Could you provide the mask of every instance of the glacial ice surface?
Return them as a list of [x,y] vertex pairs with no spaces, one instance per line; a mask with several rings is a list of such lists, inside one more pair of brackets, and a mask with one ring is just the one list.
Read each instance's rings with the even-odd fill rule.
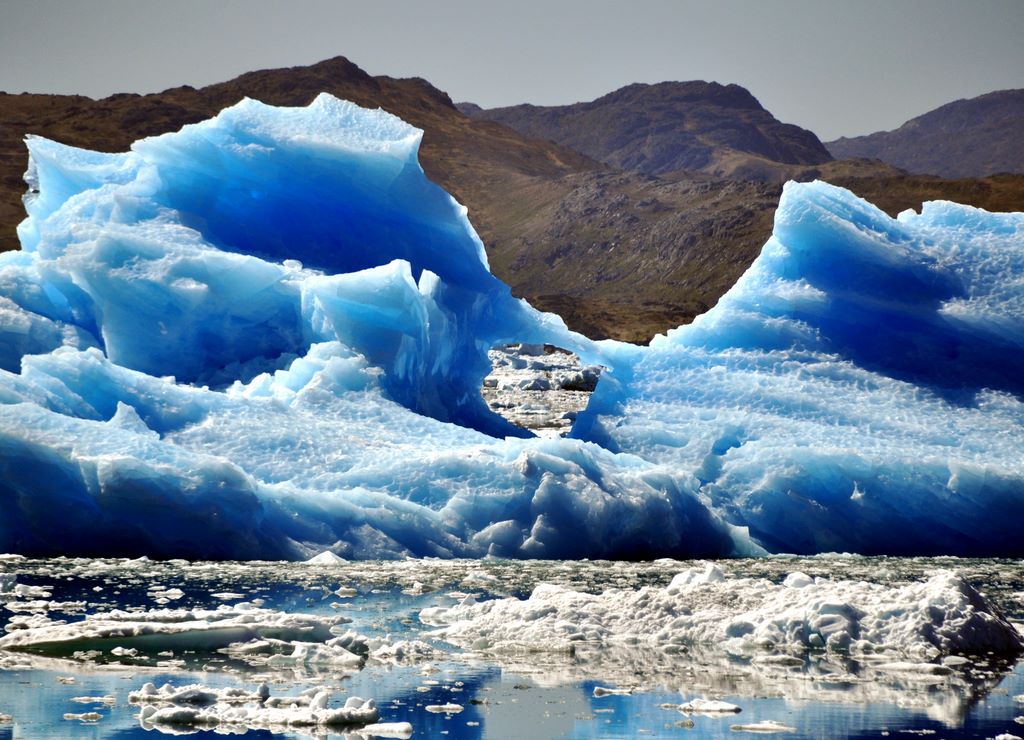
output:
[[[751,268],[712,311],[644,347],[588,340],[518,299],[489,272],[486,256],[462,206],[425,178],[416,158],[422,132],[389,115],[322,95],[306,108],[274,108],[248,99],[203,123],[138,142],[125,154],[99,154],[30,136],[28,217],[18,228],[23,250],[0,255],[0,548],[31,554],[141,555],[200,558],[306,558],[328,549],[346,558],[419,556],[620,557],[745,555],[768,551],[1024,555],[1017,525],[1024,515],[1024,288],[1024,214],[994,214],[945,202],[893,219],[846,191],[821,183],[787,185],[777,213],[775,233]],[[536,439],[492,413],[479,395],[491,347],[515,342],[558,345],[607,370],[568,439]]]

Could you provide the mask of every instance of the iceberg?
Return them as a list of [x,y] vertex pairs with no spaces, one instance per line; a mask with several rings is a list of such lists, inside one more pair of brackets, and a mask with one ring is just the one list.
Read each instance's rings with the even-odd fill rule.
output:
[[1024,549],[1018,530],[1024,518],[1024,406],[1021,402],[1024,379],[1024,213],[995,214],[951,203],[927,203],[920,214],[909,211],[894,219],[844,190],[819,182],[786,185],[776,216],[774,233],[753,265],[712,310],[616,363],[618,382],[601,382],[575,429],[577,435],[696,477],[701,494],[726,521],[748,528],[754,539],[769,550],[808,554],[829,551],[895,555],[1021,556]]
[[[126,154],[99,154],[32,136],[20,250],[0,257],[0,550],[25,554],[305,560],[325,551],[344,558],[424,556],[573,558],[710,557],[825,551],[907,554],[1024,555],[1015,527],[1024,513],[1024,332],[1024,214],[995,214],[944,202],[892,219],[850,193],[823,183],[789,184],[782,196],[773,237],[739,283],[707,314],[644,347],[589,340],[519,299],[493,275],[465,208],[425,177],[416,157],[422,132],[380,110],[368,110],[324,94],[305,108],[276,108],[248,99],[182,131],[137,141]],[[492,346],[546,343],[575,352],[584,365],[607,368],[568,438],[539,439],[492,413],[479,393]]]

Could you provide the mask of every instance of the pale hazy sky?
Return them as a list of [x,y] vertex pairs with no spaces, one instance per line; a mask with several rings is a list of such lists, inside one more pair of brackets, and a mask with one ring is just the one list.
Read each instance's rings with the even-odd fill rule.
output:
[[556,104],[592,99],[631,82],[702,79],[745,85],[778,118],[810,128],[824,140],[896,127],[909,118],[949,101],[1000,89],[1024,87],[1024,0],[857,0],[693,1],[685,0],[519,0],[501,3],[472,0],[344,2],[340,0],[164,0],[0,0],[0,90],[86,94],[97,98],[116,92],[151,92],[182,84],[204,86],[254,69],[307,64],[342,54],[372,74],[424,77],[459,101],[469,100],[487,107],[519,103]]

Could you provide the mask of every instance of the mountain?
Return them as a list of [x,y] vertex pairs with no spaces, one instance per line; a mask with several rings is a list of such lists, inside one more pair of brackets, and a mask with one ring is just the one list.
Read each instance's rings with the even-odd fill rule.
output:
[[998,91],[970,99],[957,100],[910,120],[895,130],[875,133],[865,136],[839,139],[826,143],[829,150],[836,158],[853,157],[876,158],[913,173],[957,178],[980,177],[1002,172],[1024,173],[1024,89]]
[[[307,105],[321,90],[372,108],[381,107],[425,130],[420,158],[426,174],[469,208],[469,217],[485,243],[493,272],[536,306],[560,313],[571,327],[595,337],[642,342],[705,311],[743,274],[771,233],[773,215],[784,179],[825,179],[853,190],[893,214],[929,199],[946,198],[995,210],[1024,210],[1024,176],[952,181],[912,176],[875,160],[822,161],[812,138],[808,156],[818,163],[789,164],[723,146],[709,155],[717,161],[761,162],[771,177],[724,179],[716,172],[674,172],[661,176],[623,171],[553,142],[527,137],[499,123],[463,115],[447,95],[423,80],[371,76],[341,56],[311,66],[253,72],[204,88],[181,87],[150,95],[119,94],[98,101],[79,96],[0,94],[0,250],[18,248],[14,227],[24,216],[22,202],[27,155],[22,139],[28,133],[40,134],[68,144],[106,151],[123,151],[138,137],[163,133],[209,117],[246,96],[277,105]],[[736,124],[721,119],[722,138],[744,128],[757,102],[741,89],[721,87],[723,99],[735,99]],[[784,136],[773,137],[772,156],[781,156]],[[673,94],[677,83],[633,88],[661,88]],[[717,108],[724,117],[728,107],[723,102]]]
[[559,106],[522,105],[484,110],[471,103],[458,104],[461,111],[475,118],[497,121],[529,137],[553,141],[614,167],[654,175],[683,170],[694,170],[721,176],[756,174],[769,162],[791,165],[817,165],[833,158],[813,133],[794,125],[781,123],[744,87],[700,81],[629,85],[590,102]]

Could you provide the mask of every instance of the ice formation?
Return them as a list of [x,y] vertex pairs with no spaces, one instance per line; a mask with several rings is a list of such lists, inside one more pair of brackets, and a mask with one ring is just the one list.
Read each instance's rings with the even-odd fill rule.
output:
[[738,713],[742,710],[739,706],[723,701],[704,698],[696,698],[692,700],[679,705],[678,711],[688,714],[709,715],[732,714]]
[[[140,140],[125,154],[97,154],[30,137],[28,217],[19,228],[22,250],[0,256],[0,549],[21,553],[306,559],[326,549],[342,557],[458,556],[571,557],[727,556],[775,551],[1021,555],[1017,524],[1024,515],[1023,293],[1024,217],[938,203],[894,220],[845,191],[820,183],[787,186],[777,213],[775,234],[751,269],[711,312],[645,347],[589,341],[514,297],[489,271],[483,248],[460,205],[424,177],[416,158],[421,132],[390,116],[322,95],[307,108],[275,108],[248,100],[176,133]],[[490,347],[514,342],[558,345],[607,370],[568,439],[535,439],[490,411],[479,393]]]
[[[243,734],[250,729],[267,729],[283,731],[287,728],[326,728],[349,725],[366,725],[376,722],[380,716],[374,700],[350,696],[342,707],[330,707],[331,690],[315,687],[296,697],[271,697],[267,684],[262,684],[256,692],[249,692],[239,688],[213,689],[198,684],[179,688],[166,684],[158,689],[150,682],[130,695],[130,701],[143,705],[139,716],[140,724],[147,729],[165,726],[214,728],[224,734]],[[387,731],[409,735],[412,727],[405,722],[385,725]]]
[[114,610],[91,613],[80,620],[69,623],[40,616],[24,621],[12,620],[0,640],[0,650],[27,650],[58,655],[69,655],[81,649],[106,649],[112,651],[169,649],[190,650],[213,650],[238,645],[254,645],[248,652],[261,654],[273,652],[274,647],[283,646],[314,662],[318,657],[307,655],[315,643],[325,651],[318,660],[326,660],[329,652],[338,663],[360,663],[359,659],[338,642],[337,627],[349,620],[340,616],[322,616],[276,611],[243,603],[214,609],[159,609],[142,612]]
[[220,734],[243,734],[252,729],[267,729],[277,732],[285,731],[289,728],[316,728],[321,731],[340,726],[357,726],[358,737],[409,737],[413,727],[408,722],[376,723],[380,716],[374,700],[350,696],[341,707],[328,707],[332,691],[315,685],[296,696],[273,696],[265,682],[252,692],[236,687],[217,689],[198,684],[180,687],[165,684],[159,688],[148,682],[140,690],[129,693],[129,701],[142,707],[138,718],[144,729],[169,728],[213,728]]
[[752,657],[768,653],[797,654],[813,649],[871,658],[884,670],[934,674],[952,672],[946,665],[929,662],[950,654],[1018,654],[1024,647],[1024,638],[968,584],[951,572],[937,574],[927,581],[896,588],[859,581],[812,580],[804,574],[792,573],[780,585],[761,578],[727,578],[718,567],[710,563],[680,572],[666,588],[611,589],[597,595],[541,583],[526,601],[512,598],[423,609],[419,618],[427,624],[444,625],[433,634],[474,650],[571,652],[581,642],[651,646],[669,652],[681,652],[692,646],[714,645],[734,655]]
[[926,203],[921,214],[906,211],[895,220],[844,190],[818,183],[786,185],[776,216],[774,234],[750,269],[711,311],[614,363],[616,373],[600,385],[573,433],[676,471],[688,471],[704,498],[729,522],[748,527],[755,540],[770,550],[797,553],[834,551],[885,554],[1022,555],[1024,544],[1017,529],[1024,518],[1024,361],[1024,290],[1024,213],[996,214],[950,203]]

